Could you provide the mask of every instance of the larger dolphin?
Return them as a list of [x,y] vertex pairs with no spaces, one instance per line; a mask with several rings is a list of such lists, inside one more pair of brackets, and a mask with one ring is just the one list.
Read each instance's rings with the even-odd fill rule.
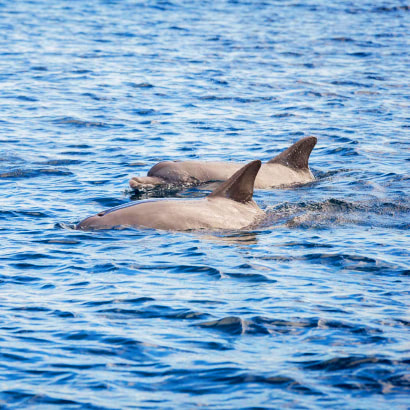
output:
[[261,166],[261,162],[257,160],[251,162],[243,167],[205,198],[201,199],[187,200],[176,199],[140,201],[106,210],[85,219],[77,225],[77,229],[87,230],[98,229],[107,229],[120,226],[127,226],[144,227],[165,230],[175,230],[179,231],[204,229],[208,230],[231,229],[239,229],[247,227],[255,223],[262,218],[265,214],[252,199],[255,178]]
[[[243,166],[243,164],[232,162],[183,161],[164,161],[153,166],[149,171],[147,177],[133,177],[129,182],[131,188],[136,189],[141,189],[170,184],[177,185],[196,185],[207,182],[214,181],[225,181],[235,172]],[[310,136],[300,140],[284,151],[266,163],[262,165],[255,182],[255,188],[260,189],[306,183],[314,180],[314,177],[309,168],[308,160],[311,152],[317,141],[316,137]]]

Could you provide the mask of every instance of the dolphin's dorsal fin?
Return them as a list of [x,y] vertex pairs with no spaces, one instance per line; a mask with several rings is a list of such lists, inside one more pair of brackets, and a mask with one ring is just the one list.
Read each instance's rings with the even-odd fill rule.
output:
[[296,170],[304,170],[309,168],[308,162],[310,154],[317,142],[317,137],[310,136],[302,139],[298,141],[287,149],[269,161],[268,160],[268,164],[281,164]]
[[217,188],[208,196],[209,198],[218,197],[224,197],[238,202],[245,203],[251,201],[253,196],[254,182],[257,174],[261,166],[261,160],[254,160],[244,166],[235,173],[226,181]]

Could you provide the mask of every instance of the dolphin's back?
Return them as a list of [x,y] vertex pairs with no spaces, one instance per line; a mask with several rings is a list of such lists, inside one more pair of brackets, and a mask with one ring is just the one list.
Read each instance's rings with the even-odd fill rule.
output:
[[211,181],[223,181],[228,179],[245,164],[231,162],[227,163],[225,162],[209,161],[164,161],[155,165],[149,170],[148,175],[150,177],[158,177],[170,182],[191,183],[201,183]]
[[253,224],[264,213],[252,199],[255,178],[261,166],[261,162],[257,160],[247,164],[237,171],[226,181],[217,188],[207,198],[195,200],[178,199],[141,201],[123,206],[112,208],[85,219],[77,225],[77,229],[106,229],[121,226],[129,226],[144,227],[167,230],[232,229],[241,229]]
[[[301,139],[284,151],[263,165],[259,173],[256,178],[255,187],[259,189],[277,187],[296,184],[306,183],[315,179],[309,168],[309,157],[318,139],[312,136]],[[148,177],[158,178],[160,182],[164,181],[168,183],[179,184],[198,184],[215,181],[226,181],[245,164],[230,162],[206,161],[163,161],[153,166],[148,173]]]

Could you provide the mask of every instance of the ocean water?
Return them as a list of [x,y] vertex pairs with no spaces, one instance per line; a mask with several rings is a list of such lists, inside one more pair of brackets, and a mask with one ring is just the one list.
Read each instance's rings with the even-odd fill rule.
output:
[[[0,11],[0,407],[5,409],[246,408],[409,409],[410,376],[409,331],[409,184],[410,8],[404,0],[327,1],[323,0],[211,1],[113,1],[1,0]],[[255,200],[267,213],[267,219],[254,230],[178,233],[139,229],[83,232],[72,229],[79,220],[104,209],[136,199],[128,189],[129,177],[145,174],[154,163],[164,159],[267,160],[307,134],[319,138],[309,163],[317,181],[303,186],[255,192]],[[192,188],[172,193],[176,197],[202,197],[208,190]]]

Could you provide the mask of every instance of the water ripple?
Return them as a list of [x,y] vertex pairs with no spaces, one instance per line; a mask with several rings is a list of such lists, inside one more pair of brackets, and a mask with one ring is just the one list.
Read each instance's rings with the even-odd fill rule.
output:
[[[397,1],[254,1],[190,2],[179,0],[74,2],[25,0],[0,2],[0,186],[0,354],[0,408],[94,409],[153,408],[408,408],[409,270],[409,214],[408,61],[409,6]],[[169,185],[158,190],[128,191],[128,179],[145,173],[161,160],[268,161],[298,139],[310,135],[319,138],[309,162],[316,181],[305,185],[255,191],[254,200],[268,213],[264,222],[248,231],[185,233],[132,229],[92,232],[75,231],[75,222],[99,211],[143,198],[202,198],[215,187],[211,184],[201,187]]]

